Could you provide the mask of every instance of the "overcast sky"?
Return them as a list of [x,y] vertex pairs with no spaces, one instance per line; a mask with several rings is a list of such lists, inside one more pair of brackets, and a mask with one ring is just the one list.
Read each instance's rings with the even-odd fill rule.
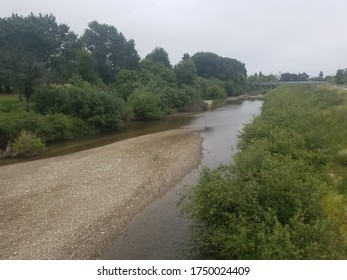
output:
[[88,23],[93,20],[115,26],[128,39],[134,39],[140,56],[143,57],[150,52],[157,46],[163,47],[169,54],[172,65],[176,64],[186,52],[193,54],[200,51],[208,51],[216,53],[221,56],[235,58],[245,63],[249,75],[261,71],[265,74],[277,74],[281,72],[301,73],[305,72],[312,76],[317,76],[319,72],[323,71],[325,75],[335,74],[337,69],[347,68],[347,0],[54,0],[0,0],[0,17],[8,17],[15,13],[25,16],[31,12],[55,15],[58,23],[67,23],[76,34],[82,35]]

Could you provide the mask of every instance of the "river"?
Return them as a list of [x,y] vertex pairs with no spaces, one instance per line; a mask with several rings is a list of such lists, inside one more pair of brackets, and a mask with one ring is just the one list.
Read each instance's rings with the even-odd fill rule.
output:
[[196,183],[203,167],[215,168],[220,164],[224,164],[230,162],[236,149],[237,136],[242,129],[243,125],[251,121],[255,115],[259,113],[263,101],[255,100],[253,101],[247,101],[230,103],[217,109],[196,114],[197,115],[186,117],[180,117],[179,126],[198,130],[203,138],[203,154],[202,161],[199,167],[188,174],[172,189],[168,192],[160,199],[154,202],[141,213],[136,216],[123,233],[114,243],[104,255],[104,259],[140,259],[144,260],[157,259],[182,259],[197,258],[193,248],[188,240],[191,232],[191,226],[188,219],[181,215],[177,203],[186,186]]

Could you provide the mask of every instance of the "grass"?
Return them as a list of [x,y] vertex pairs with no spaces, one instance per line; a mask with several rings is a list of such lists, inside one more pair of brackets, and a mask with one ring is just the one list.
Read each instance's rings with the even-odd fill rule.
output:
[[3,112],[9,113],[8,112],[16,110],[21,103],[17,94],[0,94],[0,113]]

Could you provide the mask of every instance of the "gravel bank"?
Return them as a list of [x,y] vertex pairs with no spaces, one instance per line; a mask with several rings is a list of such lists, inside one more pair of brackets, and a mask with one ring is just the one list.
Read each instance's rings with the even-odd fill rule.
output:
[[153,134],[130,139],[101,147],[64,156],[4,166],[0,166],[0,259],[98,259],[131,220],[138,213],[154,200],[162,195],[192,169],[200,163],[201,155],[201,138],[192,131],[182,129]]

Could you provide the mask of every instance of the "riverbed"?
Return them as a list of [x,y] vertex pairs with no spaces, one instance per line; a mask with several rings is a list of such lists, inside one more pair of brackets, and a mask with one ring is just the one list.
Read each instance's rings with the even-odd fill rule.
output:
[[199,164],[201,157],[201,138],[194,130],[180,129],[140,136],[100,147],[62,156],[4,166],[0,166],[0,259],[98,259],[107,250],[133,218],[152,202],[161,197],[185,175]]

